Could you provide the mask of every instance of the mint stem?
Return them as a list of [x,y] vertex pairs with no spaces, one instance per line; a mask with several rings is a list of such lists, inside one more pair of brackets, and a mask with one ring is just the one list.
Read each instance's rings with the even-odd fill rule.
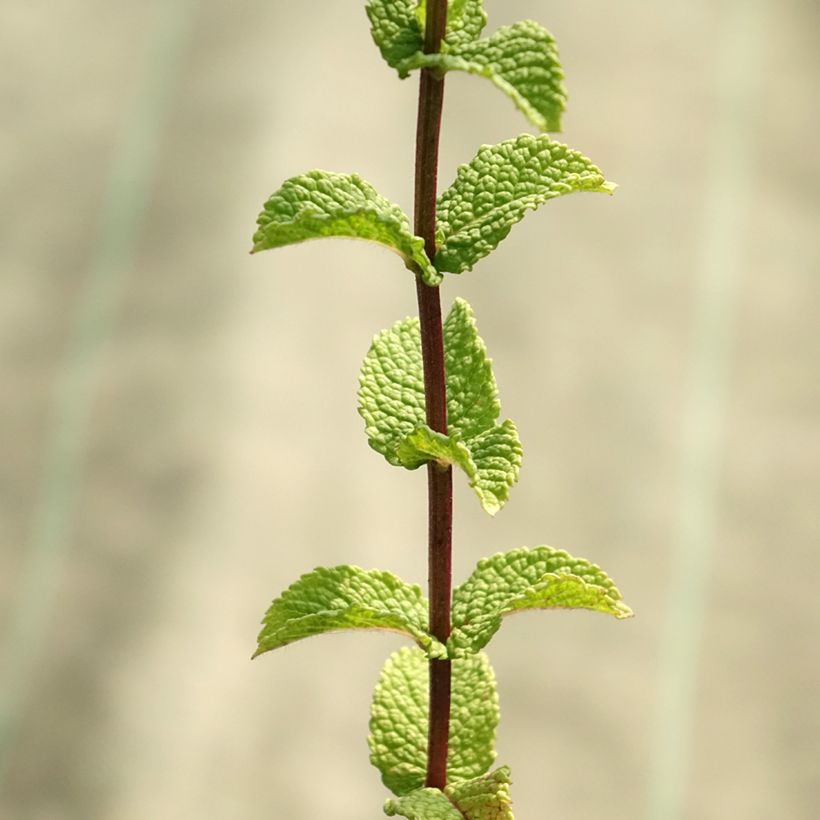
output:
[[[428,551],[429,619],[432,634],[443,643],[447,641],[451,630],[452,558],[452,467],[444,468],[432,461],[428,466]],[[439,144],[445,80],[426,68],[421,72],[416,147],[415,203],[415,234],[424,239],[427,254],[432,261],[436,252],[436,203]],[[435,431],[447,434],[447,404],[440,294],[439,288],[427,286],[418,276],[416,282],[420,317],[427,423]],[[446,784],[451,692],[451,661],[430,660],[430,705],[426,786],[443,790]],[[447,0],[428,0],[426,11],[425,53],[439,53],[447,22]]]

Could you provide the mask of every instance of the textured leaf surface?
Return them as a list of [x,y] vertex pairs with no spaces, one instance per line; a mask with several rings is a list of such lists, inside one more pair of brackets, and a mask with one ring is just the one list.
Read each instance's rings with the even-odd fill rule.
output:
[[490,774],[470,781],[448,785],[443,792],[436,789],[420,789],[396,800],[387,801],[384,812],[390,816],[398,815],[414,820],[428,820],[458,818],[465,820],[513,820],[510,795],[510,772],[506,766]]
[[422,788],[396,800],[387,800],[384,809],[385,814],[389,816],[399,816],[414,820],[464,820],[464,816],[453,804],[444,792],[437,789],[427,788]]
[[347,629],[374,629],[394,631],[409,636],[433,657],[445,657],[444,647],[428,634],[427,603],[418,586],[405,583],[391,573],[343,565],[332,568],[319,568],[304,575],[273,601],[264,618],[254,657],[298,640],[326,632]]
[[413,0],[369,0],[366,8],[371,24],[371,34],[383,57],[388,64],[397,70],[402,78],[407,77],[412,67],[406,64],[415,55],[423,51],[423,14],[417,14],[417,2]]
[[526,213],[553,198],[577,191],[613,192],[615,186],[605,180],[600,170],[581,154],[545,136],[522,135],[517,138],[492,146],[483,146],[473,161],[460,167],[453,185],[439,197],[439,250],[436,256],[436,267],[443,272],[459,273],[472,269],[475,263],[488,254],[508,235],[513,225],[522,220]]
[[465,441],[493,427],[500,414],[500,405],[497,386],[485,344],[478,334],[473,310],[464,299],[456,298],[443,326],[448,399],[448,423],[450,431],[457,434]]
[[515,425],[511,420],[506,420],[502,424],[492,428],[467,443],[475,469],[474,475],[470,476],[470,485],[475,491],[485,510],[492,515],[498,512],[508,500],[511,489],[518,481],[523,451]]
[[495,424],[500,412],[497,387],[484,343],[478,335],[472,309],[463,299],[456,299],[444,325],[445,362],[448,397],[449,437],[433,432],[426,424],[420,333],[418,319],[404,319],[376,336],[360,373],[359,411],[365,421],[369,444],[394,465],[414,469],[432,460],[457,465],[465,472],[483,507],[493,515],[508,501],[510,488],[518,481],[522,451],[515,426],[509,419],[499,426]]
[[554,38],[546,29],[531,21],[523,21],[508,27],[502,27],[489,38],[460,44],[455,48],[436,55],[417,54],[405,63],[414,67],[433,67],[445,72],[456,70],[486,78],[511,98],[520,111],[541,131],[561,131],[561,116],[566,108],[566,92],[562,67]]
[[462,468],[467,474],[472,483],[476,474],[476,468],[468,448],[465,444],[456,438],[435,432],[425,425],[414,431],[400,443],[397,454],[401,464],[409,469],[415,469],[432,460],[444,466],[454,464]]
[[[429,678],[428,660],[419,649],[405,647],[390,656],[383,669],[374,696],[371,712],[369,743],[372,763],[380,770],[384,784],[395,794],[403,795],[422,787],[425,779],[429,702],[428,682]],[[448,779],[455,781],[469,780],[485,773],[495,760],[494,738],[499,716],[499,708],[493,672],[485,655],[475,654],[452,662],[451,730],[448,758]]]
[[426,283],[436,285],[442,280],[425,253],[423,240],[413,235],[408,218],[400,208],[384,198],[368,183],[356,175],[347,175],[316,170],[286,181],[278,191],[269,198],[257,220],[258,228],[253,238],[253,252],[277,248],[313,239],[328,237],[347,237],[374,241],[398,253],[409,269],[420,271]]
[[408,318],[395,323],[390,329],[380,332],[374,339],[360,372],[359,412],[365,421],[365,430],[371,447],[381,454],[394,466],[403,466],[396,452],[402,441],[416,429],[425,423],[425,403],[419,323],[418,318]]
[[445,792],[467,820],[514,820],[511,808],[510,788],[511,780],[509,767],[502,767],[492,773],[467,782],[448,785]]
[[599,567],[583,559],[577,559],[563,551],[543,546],[530,549],[522,548],[483,559],[468,580],[454,590],[452,614],[453,632],[448,645],[452,658],[478,651],[485,646],[500,627],[503,616],[520,610],[558,608],[588,609],[605,613],[620,619],[630,617],[633,613],[623,602],[620,593],[611,580]]
[[508,419],[503,424],[490,429],[466,443],[454,436],[445,436],[433,431],[427,426],[420,427],[402,441],[397,451],[398,460],[409,469],[414,469],[432,460],[444,465],[455,465],[464,471],[482,506],[489,514],[494,515],[502,508],[508,499],[511,488],[517,483],[522,459],[522,449],[515,425]]
[[448,9],[447,32],[444,45],[445,49],[453,49],[460,48],[478,39],[487,23],[487,15],[483,7],[483,0],[450,0]]

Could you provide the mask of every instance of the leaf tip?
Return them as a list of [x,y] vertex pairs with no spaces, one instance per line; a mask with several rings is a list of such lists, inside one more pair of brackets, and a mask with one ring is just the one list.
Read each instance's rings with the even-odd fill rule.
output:
[[617,183],[614,183],[609,181],[605,181],[601,187],[601,191],[609,195],[613,195],[616,189],[619,187]]

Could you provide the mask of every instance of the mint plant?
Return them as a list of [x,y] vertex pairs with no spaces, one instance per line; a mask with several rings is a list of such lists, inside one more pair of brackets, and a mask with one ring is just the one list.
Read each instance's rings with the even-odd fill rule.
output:
[[[632,615],[614,584],[598,566],[551,547],[522,548],[483,559],[465,582],[452,590],[452,468],[462,470],[483,509],[493,516],[505,505],[519,476],[523,450],[513,421],[503,420],[492,365],[469,304],[457,297],[443,322],[439,291],[446,274],[463,274],[494,250],[526,213],[559,196],[582,191],[613,193],[614,187],[590,160],[543,133],[559,130],[567,96],[554,37],[537,23],[526,20],[482,38],[487,19],[481,0],[368,0],[367,7],[373,38],[386,62],[403,78],[420,71],[414,222],[359,176],[315,170],[288,180],[265,203],[253,241],[254,253],[320,237],[354,237],[378,243],[396,252],[415,279],[420,316],[399,321],[375,337],[360,372],[359,410],[370,446],[391,465],[413,471],[425,465],[428,484],[428,596],[389,572],[344,565],[309,571],[275,599],[265,615],[254,657],[303,638],[340,629],[379,629],[401,633],[414,643],[389,656],[374,693],[370,724],[370,758],[394,797],[385,804],[385,814],[419,820],[512,818],[508,767],[493,770],[499,707],[494,675],[484,650],[508,614],[526,610],[562,608],[588,609],[623,619]],[[538,131],[480,149],[473,160],[459,168],[454,183],[437,198],[438,151],[446,73],[459,70],[488,79],[505,93]]]

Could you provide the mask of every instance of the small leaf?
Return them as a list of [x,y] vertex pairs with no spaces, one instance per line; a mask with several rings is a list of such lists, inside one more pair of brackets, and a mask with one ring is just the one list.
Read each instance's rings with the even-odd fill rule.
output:
[[518,480],[523,451],[513,421],[507,420],[501,425],[495,426],[467,442],[461,441],[456,435],[446,436],[433,431],[425,425],[415,430],[402,441],[397,451],[399,461],[409,469],[414,469],[429,461],[436,461],[443,465],[454,464],[464,471],[482,506],[491,515],[495,515],[504,505],[508,499],[510,490]]
[[429,634],[427,603],[418,586],[405,583],[391,573],[377,570],[366,571],[357,567],[343,565],[332,568],[318,568],[304,575],[273,601],[264,618],[255,656],[314,635],[344,629],[372,629],[393,631],[409,636],[432,657],[447,657],[444,647]]
[[[426,771],[429,716],[429,661],[419,649],[405,647],[392,654],[385,664],[375,691],[371,711],[369,743],[372,763],[380,770],[384,784],[395,794],[404,795],[424,785]],[[499,717],[499,709],[494,676],[485,654],[476,654],[452,662],[452,680],[450,738],[448,754],[448,779],[455,781],[467,780],[485,774],[495,759],[494,739]]]
[[398,70],[400,77],[407,78],[411,69],[403,65],[415,55],[423,51],[423,43],[424,17],[417,14],[418,3],[414,0],[369,0],[366,9],[371,25],[371,34],[385,61],[392,67]]
[[396,452],[403,439],[425,422],[425,402],[419,322],[418,318],[408,318],[395,323],[390,329],[380,332],[374,339],[360,371],[359,412],[365,421],[365,430],[371,447],[384,456],[394,466],[403,466]]
[[500,405],[497,386],[485,344],[478,334],[473,310],[463,298],[456,298],[443,326],[447,383],[448,423],[450,431],[456,433],[463,439],[469,439],[493,427],[500,414]]
[[491,774],[469,781],[450,784],[442,791],[436,789],[422,788],[396,800],[388,800],[385,806],[385,813],[390,816],[398,815],[414,820],[449,820],[456,817],[465,820],[513,820],[509,787],[511,782],[509,768],[504,766]]
[[421,788],[396,800],[388,800],[384,807],[384,811],[387,816],[399,816],[414,820],[464,820],[464,815],[454,806],[445,793],[437,789],[429,788]]
[[384,198],[368,183],[358,176],[314,170],[304,175],[287,180],[278,191],[269,198],[257,220],[258,228],[253,238],[253,252],[277,248],[313,239],[328,237],[347,237],[374,241],[398,253],[409,269],[420,274],[428,285],[438,285],[442,279],[424,252],[424,240],[413,235],[408,218],[401,209]]
[[483,559],[468,580],[454,590],[452,612],[453,630],[448,646],[451,657],[460,657],[481,650],[500,627],[503,616],[526,609],[572,608],[599,611],[621,619],[631,617],[632,611],[623,603],[620,593],[611,580],[599,567],[583,559],[576,559],[563,551],[543,546],[530,549],[522,548]]
[[467,443],[475,468],[475,474],[470,483],[488,514],[494,515],[506,504],[511,489],[518,481],[523,452],[515,424],[510,420],[506,420],[502,424],[490,429]]
[[479,38],[487,22],[487,15],[483,7],[483,0],[450,0],[448,9],[447,32],[444,44],[444,49],[457,49],[475,41]]
[[509,233],[513,225],[520,221],[526,213],[553,198],[577,191],[613,192],[615,186],[605,180],[600,170],[581,154],[543,135],[537,137],[527,134],[494,146],[483,146],[473,161],[460,167],[453,184],[438,200],[439,228],[439,248],[435,261],[438,271],[460,273],[472,269],[476,262],[491,252]]
[[510,787],[511,782],[510,769],[505,765],[494,772],[470,781],[448,785],[445,789],[445,793],[456,806],[467,820],[514,820],[511,808]]
[[478,335],[472,310],[464,299],[456,299],[443,327],[448,400],[449,436],[434,433],[426,424],[421,345],[418,319],[405,319],[377,335],[370,348],[360,373],[359,412],[365,420],[369,444],[394,465],[414,469],[434,459],[445,464],[456,464],[464,470],[485,509],[493,515],[507,502],[510,488],[518,481],[522,450],[514,424],[509,420],[500,425],[495,424],[500,412],[497,387],[484,343]]
[[460,43],[458,47],[433,55],[416,54],[405,62],[405,66],[436,68],[443,72],[457,70],[485,78],[510,97],[520,111],[541,131],[561,131],[561,114],[565,111],[567,99],[563,72],[555,40],[548,31],[535,22],[524,21],[497,30],[491,37],[473,42]]

